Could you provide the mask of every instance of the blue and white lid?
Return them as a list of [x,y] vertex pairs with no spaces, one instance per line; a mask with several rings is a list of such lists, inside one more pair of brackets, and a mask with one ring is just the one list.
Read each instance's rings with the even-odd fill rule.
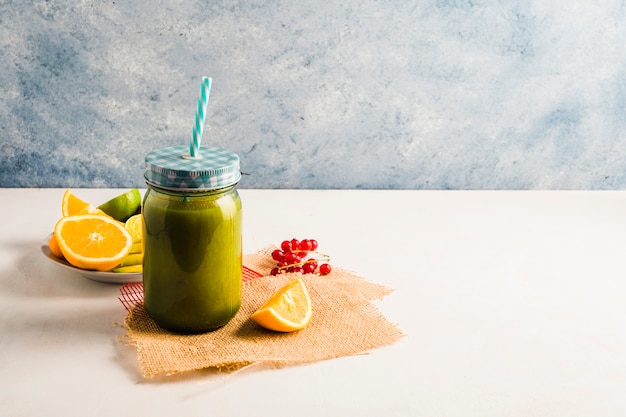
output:
[[213,190],[231,186],[238,183],[241,178],[240,167],[240,158],[236,153],[222,148],[208,146],[199,148],[196,158],[188,157],[189,147],[181,145],[162,149],[151,152],[145,157],[146,170],[144,175],[147,182],[161,188],[176,190],[186,189],[193,190]]

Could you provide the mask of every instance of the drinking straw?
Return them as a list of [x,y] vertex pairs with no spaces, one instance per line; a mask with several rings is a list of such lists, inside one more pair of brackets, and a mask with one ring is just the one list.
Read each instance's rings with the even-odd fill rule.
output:
[[204,77],[202,79],[196,112],[194,125],[192,131],[192,137],[190,143],[190,157],[194,158],[198,157],[198,153],[201,143],[203,128],[205,121],[206,109],[208,104],[211,86],[212,82],[212,78]]

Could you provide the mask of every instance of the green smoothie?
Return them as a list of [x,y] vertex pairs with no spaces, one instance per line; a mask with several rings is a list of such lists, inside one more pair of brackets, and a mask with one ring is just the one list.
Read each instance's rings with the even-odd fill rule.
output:
[[196,333],[214,330],[226,324],[237,312],[241,303],[242,248],[241,235],[242,222],[241,201],[234,186],[215,191],[179,193],[166,191],[149,186],[143,204],[145,249],[143,270],[144,302],[146,310],[156,323],[165,329],[180,333]]

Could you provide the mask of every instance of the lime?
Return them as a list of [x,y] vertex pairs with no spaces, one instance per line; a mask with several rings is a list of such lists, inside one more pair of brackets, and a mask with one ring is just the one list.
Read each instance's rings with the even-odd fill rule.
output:
[[142,264],[136,264],[138,265],[123,266],[119,266],[113,269],[112,272],[119,273],[136,273],[141,272],[143,271]]
[[127,219],[125,223],[125,227],[133,239],[133,243],[141,243],[143,239],[143,215],[140,213],[134,215]]
[[138,189],[133,189],[108,201],[97,207],[97,208],[101,210],[106,214],[121,222],[125,222],[132,216],[138,212],[141,206],[141,195]]
[[143,264],[143,257],[144,257],[143,253],[132,253],[128,255],[122,260],[122,261],[119,266],[124,267],[124,266],[141,265]]
[[[137,242],[132,245],[129,253],[133,254],[134,253],[143,253],[143,243],[141,242]],[[131,236],[132,238],[132,235]]]

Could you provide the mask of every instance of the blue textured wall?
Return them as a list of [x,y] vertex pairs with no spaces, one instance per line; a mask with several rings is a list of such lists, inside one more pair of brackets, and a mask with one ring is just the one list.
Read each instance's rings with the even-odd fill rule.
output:
[[203,141],[235,150],[242,156],[243,188],[405,188],[432,189],[626,189],[625,163],[626,155],[626,7],[622,1],[409,1],[405,0],[287,1],[122,1],[5,1],[0,1],[0,187],[143,187],[143,158],[150,150],[189,142],[201,76],[211,76],[214,82]]

